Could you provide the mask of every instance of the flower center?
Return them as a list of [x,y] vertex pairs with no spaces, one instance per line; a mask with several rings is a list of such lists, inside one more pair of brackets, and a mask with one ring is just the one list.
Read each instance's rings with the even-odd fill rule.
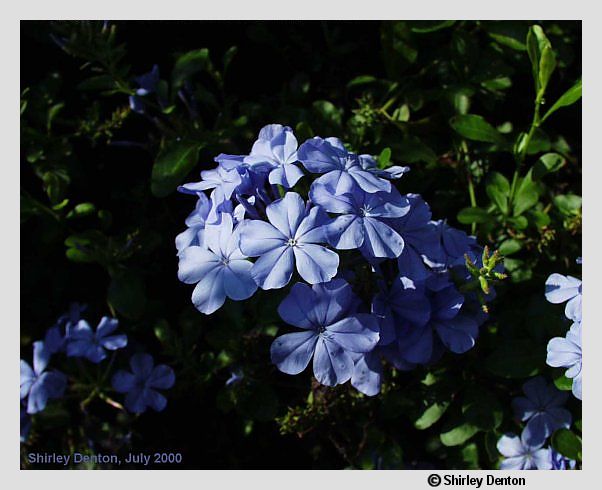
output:
[[321,334],[325,333],[326,331],[326,327],[322,325],[319,325],[318,328],[318,333]]
[[364,205],[360,210],[361,215],[364,217],[370,214],[371,210],[372,210],[370,206],[366,205]]
[[297,244],[297,243],[296,239],[292,238],[289,238],[288,242],[287,240],[287,245],[291,247],[295,247]]
[[230,260],[228,258],[224,257],[220,261],[223,266],[227,266],[229,264]]

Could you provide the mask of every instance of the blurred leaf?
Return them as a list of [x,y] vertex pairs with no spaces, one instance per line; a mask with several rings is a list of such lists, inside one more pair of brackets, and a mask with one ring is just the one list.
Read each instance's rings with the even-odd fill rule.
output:
[[567,194],[565,195],[558,195],[553,198],[554,203],[559,210],[564,214],[569,216],[577,214],[580,210],[582,206],[582,197],[574,194]]
[[559,390],[564,391],[571,391],[572,389],[573,381],[571,378],[567,378],[564,374],[561,374],[561,375],[555,378],[554,379],[554,384]]
[[529,173],[528,175],[520,179],[513,201],[513,212],[514,216],[519,216],[538,202],[539,196],[537,187],[533,182]]
[[67,214],[67,218],[75,218],[84,217],[89,215],[95,213],[96,209],[94,204],[88,202],[86,203],[81,203],[77,205]]
[[561,155],[554,153],[546,153],[540,157],[534,166],[533,169],[532,175],[535,180],[538,180],[548,173],[556,172],[565,165],[566,161]]
[[312,138],[315,134],[313,130],[309,124],[305,121],[301,121],[296,125],[295,129],[295,133],[298,141],[301,143],[306,140]]
[[329,127],[336,128],[340,127],[342,123],[343,110],[338,108],[330,102],[325,100],[318,100],[313,102],[312,107],[315,112]]
[[387,147],[383,149],[379,155],[377,160],[377,164],[378,168],[383,169],[384,169],[390,166],[391,153],[391,149]]
[[505,240],[501,243],[499,247],[499,251],[502,255],[506,256],[511,255],[519,251],[522,247],[522,243],[516,239],[510,238]]
[[487,431],[497,429],[501,423],[503,417],[501,405],[495,396],[489,391],[485,389],[481,389],[469,388],[462,405],[462,413],[465,420],[480,430]]
[[518,51],[525,51],[526,49],[525,39],[527,32],[527,28],[517,22],[509,21],[499,21],[497,22],[487,22],[483,24],[489,36],[502,45]]
[[437,155],[433,150],[417,137],[413,136],[404,137],[395,149],[396,151],[395,155],[403,155],[402,164],[406,164],[419,162],[423,162],[431,165],[435,165],[437,160]]
[[429,33],[449,27],[455,24],[456,20],[434,20],[432,21],[413,21],[409,23],[410,27],[413,32],[424,34],[425,33]]
[[422,414],[419,418],[415,420],[414,425],[418,430],[424,430],[430,427],[439,420],[446,411],[449,406],[449,402],[444,402],[440,403],[435,403],[429,406]]
[[361,75],[352,79],[347,85],[347,89],[350,89],[355,87],[369,84],[374,82],[377,81],[377,78],[371,75]]
[[176,90],[180,87],[195,74],[204,71],[213,72],[213,67],[209,55],[209,51],[206,47],[201,49],[193,50],[188,52],[178,57],[174,66],[172,73],[172,85]]
[[490,172],[487,179],[486,191],[492,202],[505,214],[508,212],[508,201],[510,190],[510,184],[507,178],[498,172]]
[[582,91],[582,80],[580,79],[558,99],[542,118],[541,122],[543,122],[550,116],[559,109],[571,105],[581,99]]
[[480,429],[469,423],[463,422],[441,433],[440,438],[441,442],[446,446],[457,446],[462,444],[478,433]]
[[481,116],[472,114],[465,114],[452,117],[449,123],[453,129],[462,136],[470,140],[494,143],[503,144],[505,141],[502,135],[490,124]]
[[237,53],[238,51],[238,47],[236,46],[231,46],[225,53],[223,57],[223,72],[225,73],[228,69],[233,59]]
[[159,197],[165,197],[174,191],[177,185],[181,184],[185,176],[193,169],[197,162],[198,157],[198,153],[202,145],[197,142],[186,140],[168,142],[157,156],[152,170],[151,185],[151,190],[154,196]]
[[552,446],[561,454],[566,457],[577,461],[581,460],[582,443],[580,438],[568,429],[563,428],[554,432],[551,439]]
[[489,221],[491,217],[486,210],[478,207],[468,207],[463,209],[458,213],[457,218],[459,222],[463,224],[482,223]]

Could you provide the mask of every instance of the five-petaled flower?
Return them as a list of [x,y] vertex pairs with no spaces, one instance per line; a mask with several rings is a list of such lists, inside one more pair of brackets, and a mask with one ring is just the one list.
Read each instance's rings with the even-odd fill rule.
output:
[[279,306],[278,313],[285,322],[303,330],[302,332],[289,333],[276,338],[271,347],[271,358],[280,371],[289,374],[298,374],[304,370],[313,356],[313,372],[317,380],[324,385],[332,386],[346,382],[353,374],[354,362],[351,354],[370,352],[379,340],[378,325],[375,317],[369,314],[357,313],[358,299],[347,282],[341,279],[336,279],[324,284],[317,284],[310,288],[307,284],[298,283],[293,286],[290,293]]
[[204,240],[207,249],[200,246],[191,246],[183,250],[179,256],[179,264],[178,277],[182,282],[189,284],[197,284],[192,294],[192,302],[198,310],[206,314],[212,314],[224,304],[226,297],[235,300],[243,300],[249,298],[255,293],[257,286],[251,275],[253,265],[241,251],[239,245],[241,226],[233,227],[233,218],[228,214],[223,214],[219,225],[207,225]]
[[119,322],[116,318],[104,317],[100,320],[95,333],[86,320],[80,320],[76,325],[68,325],[67,329],[66,350],[68,356],[73,357],[84,357],[94,363],[99,363],[107,357],[107,350],[114,351],[127,346],[127,336],[124,334],[114,334],[113,332],[118,328]]
[[50,357],[50,353],[43,341],[36,341],[33,345],[33,368],[24,360],[20,360],[20,396],[21,400],[27,399],[27,413],[32,414],[42,411],[46,407],[48,399],[61,397],[66,387],[66,379],[65,375],[57,371],[46,371]]
[[151,355],[142,353],[136,353],[130,359],[131,372],[119,369],[112,378],[112,386],[117,392],[126,393],[125,406],[131,413],[143,413],[148,406],[157,411],[162,411],[168,402],[165,397],[157,391],[171,388],[175,381],[175,375],[171,367],[164,365],[154,365],[154,361]]
[[565,337],[556,337],[551,339],[547,346],[547,364],[553,367],[566,367],[565,377],[573,379],[572,389],[573,395],[580,400],[582,399],[582,367],[581,322],[575,322],[567,333]]
[[339,257],[335,252],[319,244],[325,242],[323,225],[329,220],[320,207],[313,207],[308,210],[301,196],[297,193],[289,192],[281,199],[274,201],[265,209],[269,222],[257,220],[247,220],[241,225],[240,248],[246,256],[259,257],[251,269],[251,276],[262,289],[274,289],[284,287],[290,280],[295,267],[302,278],[311,284],[330,281],[335,275],[339,264]]
[[570,412],[562,406],[568,398],[568,393],[559,391],[553,384],[547,382],[542,376],[537,376],[524,383],[523,390],[526,396],[516,398],[511,402],[515,415],[522,421],[527,422],[524,431],[524,439],[532,446],[542,443],[556,430],[562,428],[569,428],[572,420]]
[[543,443],[533,445],[527,442],[525,438],[525,432],[520,437],[514,434],[504,434],[499,440],[497,444],[497,449],[505,458],[500,464],[500,470],[548,470],[552,469],[552,463],[549,449],[542,447]]
[[567,302],[565,309],[565,314],[568,319],[577,322],[581,322],[582,318],[582,281],[572,276],[564,276],[555,272],[549,276],[545,284],[545,295],[547,300],[552,303],[557,304]]

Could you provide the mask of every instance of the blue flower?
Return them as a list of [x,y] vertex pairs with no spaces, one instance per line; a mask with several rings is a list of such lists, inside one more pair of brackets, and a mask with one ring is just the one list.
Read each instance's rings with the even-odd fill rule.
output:
[[398,259],[398,264],[400,275],[413,281],[423,281],[431,274],[422,257],[427,256],[432,261],[441,256],[440,231],[435,223],[431,222],[431,212],[429,207],[423,199],[417,194],[410,194],[406,196],[410,205],[409,212],[400,218],[391,221],[391,225],[400,235],[404,241],[404,248]]
[[524,383],[523,388],[526,397],[517,397],[511,403],[515,414],[521,421],[527,422],[524,431],[524,438],[531,445],[543,444],[548,437],[556,430],[562,428],[569,428],[572,420],[571,413],[562,406],[568,398],[568,394],[560,391],[552,384],[547,382],[542,376],[537,376]]
[[568,319],[577,322],[581,322],[582,318],[582,281],[572,276],[564,276],[555,272],[549,276],[545,284],[546,288],[545,293],[546,299],[550,302],[556,304],[567,302],[565,309],[565,314]]
[[407,323],[417,327],[422,327],[428,323],[431,313],[431,305],[423,289],[410,288],[406,288],[401,278],[399,278],[393,282],[390,290],[382,289],[374,298],[372,304],[372,312],[379,319],[380,327],[380,338],[379,345],[385,345],[389,344],[397,339],[397,326],[403,328]]
[[107,357],[107,350],[116,350],[127,346],[127,336],[124,334],[112,334],[118,327],[119,323],[117,319],[104,316],[100,320],[95,333],[86,320],[81,320],[75,325],[67,327],[67,355],[71,357],[84,357],[94,363],[99,363]]
[[139,76],[134,79],[138,83],[139,87],[136,91],[136,94],[140,96],[145,96],[149,94],[154,93],[157,89],[160,80],[159,69],[158,65],[155,64],[150,71]]
[[565,377],[573,379],[572,391],[574,396],[581,400],[582,398],[582,358],[581,335],[581,322],[575,322],[567,333],[565,338],[560,337],[556,337],[550,340],[547,346],[547,364],[553,367],[564,367],[568,368],[565,373]]
[[279,184],[287,188],[292,188],[303,175],[302,170],[294,163],[298,161],[297,154],[297,149],[298,143],[290,127],[279,125],[281,124],[273,124],[263,127],[260,132],[258,139],[254,144],[250,154],[244,158],[244,162],[249,165],[254,169],[266,168],[269,174],[269,182],[272,184]]
[[348,250],[361,248],[364,253],[370,257],[385,257],[394,258],[399,256],[403,251],[404,243],[400,235],[382,220],[386,218],[397,218],[406,214],[410,208],[407,200],[394,189],[388,194],[380,192],[372,193],[366,193],[354,183],[347,193],[337,194],[334,188],[329,185],[319,184],[317,180],[312,186],[310,193],[311,200],[328,212],[342,215],[326,226],[325,230],[329,243],[338,249]]
[[243,222],[240,237],[240,249],[248,256],[259,257],[251,269],[252,278],[262,289],[272,289],[284,287],[290,280],[295,266],[301,277],[310,284],[314,284],[328,281],[335,276],[340,259],[336,253],[318,244],[326,241],[323,226],[327,221],[327,217],[320,207],[314,207],[308,210],[301,196],[297,193],[289,192],[282,198],[267,206],[266,211],[269,222],[251,220]]
[[437,227],[439,232],[441,248],[439,256],[434,258],[428,257],[427,262],[430,266],[440,268],[445,268],[450,266],[459,259],[463,258],[464,254],[470,252],[473,246],[476,245],[476,239],[462,231],[450,226],[443,220],[434,222]]
[[564,456],[551,447],[550,450],[550,455],[552,467],[553,470],[570,470],[575,469],[576,465],[576,461],[568,458]]
[[141,353],[133,355],[130,360],[131,372],[123,370],[117,371],[112,379],[112,386],[117,392],[126,393],[125,406],[131,413],[143,413],[148,406],[157,411],[162,411],[168,402],[165,397],[156,390],[163,390],[171,388],[175,382],[175,375],[173,369],[165,365],[154,366],[152,355]]
[[371,351],[377,343],[379,338],[377,320],[371,315],[356,312],[359,300],[354,294],[349,284],[341,279],[336,279],[324,284],[317,284],[311,287],[301,283],[295,284],[288,295],[279,306],[278,313],[285,322],[304,331],[282,335],[275,339],[271,347],[271,359],[280,371],[289,374],[298,374],[304,370],[313,356],[313,372],[317,380],[324,385],[331,386],[343,383],[351,378],[354,368],[354,363],[351,353],[365,353]]
[[397,354],[405,363],[420,364],[425,364],[432,360],[436,351],[437,344],[435,334],[443,345],[452,352],[460,354],[466,352],[474,346],[478,331],[478,324],[472,316],[460,312],[465,300],[463,295],[459,293],[452,284],[440,290],[427,293],[431,303],[431,313],[429,321],[425,326],[417,326],[409,324],[402,324],[397,327]]
[[399,166],[395,165],[382,169],[378,168],[376,160],[370,155],[366,154],[359,155],[359,163],[363,169],[377,176],[389,179],[399,179],[411,169],[406,166]]
[[514,434],[506,434],[501,437],[497,444],[497,449],[505,458],[500,465],[500,470],[548,470],[552,469],[552,465],[549,448],[542,448],[542,444],[534,445],[529,444],[525,439],[524,432],[520,437]]
[[190,246],[198,246],[205,247],[204,240],[204,232],[212,206],[211,202],[204,193],[199,193],[197,203],[194,211],[186,218],[185,223],[188,227],[185,231],[176,236],[175,243],[178,254],[186,248]]
[[48,399],[57,398],[62,395],[66,387],[66,378],[64,374],[57,371],[45,371],[50,359],[50,354],[43,341],[38,341],[33,343],[33,370],[25,360],[20,360],[20,399],[23,400],[28,397],[27,402],[27,413],[32,414],[42,411],[46,407]]
[[231,386],[238,383],[244,379],[244,373],[242,369],[236,369],[231,372],[231,374],[230,378],[226,381],[225,386]]
[[352,386],[362,393],[368,396],[375,396],[380,392],[382,380],[382,368],[381,357],[377,348],[365,354],[351,356],[356,358],[352,376],[350,381]]
[[179,256],[178,279],[187,284],[197,284],[192,294],[192,302],[198,310],[206,314],[212,314],[224,304],[226,297],[237,301],[247,299],[255,293],[257,286],[251,274],[253,265],[241,251],[239,245],[241,229],[240,224],[233,229],[233,221],[231,216],[223,213],[220,225],[211,225],[207,226],[204,240],[207,247],[191,246],[183,250]]
[[315,182],[322,184],[327,184],[332,187],[337,195],[349,192],[355,183],[366,192],[372,193],[382,191],[391,192],[391,183],[377,175],[372,171],[363,168],[358,155],[348,152],[341,141],[336,138],[326,138],[314,137],[301,145],[298,151],[298,158],[307,170],[313,173],[323,173]]

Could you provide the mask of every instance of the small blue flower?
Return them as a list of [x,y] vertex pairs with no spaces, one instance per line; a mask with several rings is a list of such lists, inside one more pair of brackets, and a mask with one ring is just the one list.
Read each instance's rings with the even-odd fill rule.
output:
[[564,456],[551,447],[550,449],[550,456],[553,470],[571,470],[575,469],[576,465],[576,461],[568,458]]
[[557,304],[567,302],[565,309],[565,314],[568,319],[577,322],[581,322],[582,318],[582,281],[572,276],[564,276],[555,272],[549,276],[545,283],[546,289],[545,295],[547,300],[552,303]]
[[353,249],[361,249],[369,257],[393,258],[398,257],[402,252],[405,245],[400,235],[382,220],[388,218],[398,218],[406,214],[410,210],[408,201],[404,198],[394,189],[389,193],[378,192],[374,193],[366,193],[354,183],[349,191],[338,195],[332,186],[320,184],[316,181],[312,186],[310,193],[311,200],[330,213],[341,214],[334,221],[326,226],[325,230],[329,243],[338,249],[346,250]]
[[140,96],[145,96],[152,93],[156,92],[160,79],[159,71],[159,67],[155,64],[150,71],[139,76],[134,79],[138,83],[139,87],[136,91],[136,94]]
[[304,370],[313,356],[313,372],[317,380],[324,385],[331,386],[343,383],[351,378],[354,368],[353,353],[368,353],[375,347],[379,338],[377,321],[372,315],[357,313],[358,299],[347,282],[341,279],[336,279],[324,284],[317,284],[311,287],[301,283],[295,284],[288,295],[279,306],[278,313],[285,322],[304,331],[282,335],[275,339],[271,347],[271,359],[280,371],[289,374],[298,374]]
[[514,434],[506,434],[501,437],[497,444],[497,448],[501,455],[505,457],[500,466],[500,470],[548,470],[552,469],[552,463],[549,450],[548,448],[542,448],[542,444],[532,445],[525,440],[524,433],[520,437]]
[[568,398],[568,393],[559,391],[553,384],[547,382],[542,376],[537,376],[524,383],[523,390],[526,396],[516,398],[511,402],[515,415],[522,421],[527,423],[524,429],[524,438],[531,445],[543,444],[548,437],[557,429],[570,427],[572,419],[571,413],[562,406]]
[[360,188],[369,193],[382,191],[387,193],[391,191],[391,183],[387,180],[380,177],[372,171],[363,168],[358,155],[348,152],[341,141],[336,138],[326,138],[314,137],[301,145],[298,151],[298,158],[309,172],[325,174],[314,181],[321,184],[329,185],[339,195],[350,191],[354,184],[358,184]]
[[124,334],[112,334],[118,327],[119,323],[117,319],[104,316],[100,321],[95,333],[86,320],[81,320],[75,325],[67,327],[67,344],[66,351],[68,356],[73,357],[84,357],[94,363],[99,363],[107,357],[106,349],[113,351],[127,346],[127,336]]
[[572,391],[574,396],[581,400],[582,398],[582,369],[581,322],[575,322],[567,333],[565,338],[560,337],[556,337],[550,340],[547,346],[547,364],[553,367],[564,367],[568,368],[565,373],[565,377],[573,379]]
[[229,379],[226,381],[225,386],[231,386],[238,383],[244,379],[244,374],[243,370],[239,368],[240,369],[233,370]]
[[33,368],[24,360],[20,360],[20,400],[27,398],[27,413],[32,414],[42,411],[46,407],[48,399],[57,398],[62,395],[66,387],[66,378],[64,374],[57,371],[45,371],[50,359],[50,354],[43,341],[38,341],[33,343]]
[[127,393],[125,400],[125,406],[131,413],[143,413],[148,406],[157,411],[162,411],[168,402],[165,397],[157,391],[171,388],[175,382],[175,375],[173,369],[165,365],[154,366],[152,355],[141,353],[133,355],[130,360],[131,372],[123,370],[117,371],[112,379],[112,386],[118,393]]
[[273,202],[265,209],[270,222],[251,220],[243,222],[240,237],[240,249],[248,256],[260,258],[252,265],[251,273],[257,284],[263,289],[274,289],[284,287],[290,280],[295,266],[301,277],[310,284],[314,284],[328,281],[335,276],[340,259],[336,253],[319,244],[326,241],[323,226],[329,220],[319,206],[307,210],[305,203],[298,193],[288,192],[283,198]]
[[203,248],[199,246],[191,246],[183,250],[179,256],[178,279],[187,284],[197,284],[192,294],[192,301],[196,308],[203,313],[210,314],[214,312],[224,304],[226,297],[238,301],[251,297],[257,289],[257,285],[253,279],[251,272],[253,265],[241,251],[239,247],[241,228],[240,224],[233,229],[233,221],[231,215],[223,214],[220,225],[208,225],[204,241],[207,248]]
[[261,129],[258,139],[254,144],[250,154],[244,158],[244,162],[250,165],[253,169],[266,168],[269,174],[269,182],[272,184],[278,184],[283,186],[288,189],[294,186],[303,175],[302,170],[294,163],[298,161],[297,154],[297,148],[298,144],[291,128],[277,124],[271,124]]

